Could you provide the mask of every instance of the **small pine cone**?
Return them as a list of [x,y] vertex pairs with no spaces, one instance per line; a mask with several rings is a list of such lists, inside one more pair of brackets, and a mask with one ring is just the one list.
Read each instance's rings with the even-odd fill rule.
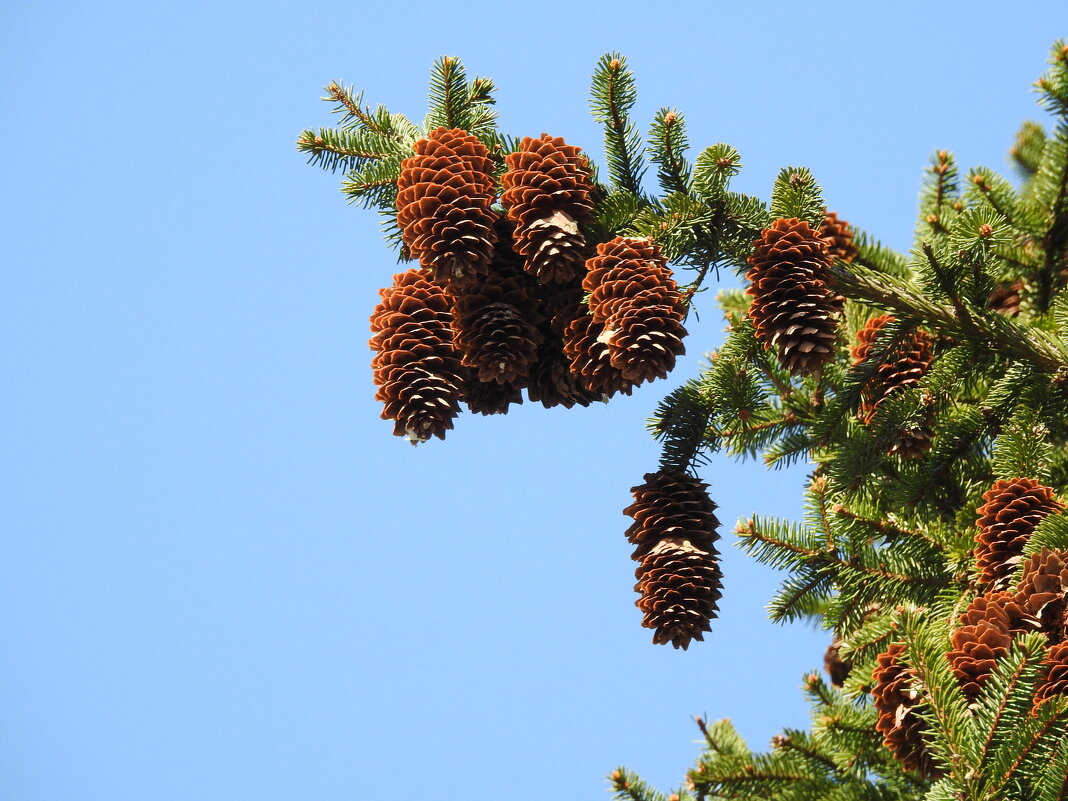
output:
[[[874,421],[880,404],[894,393],[916,385],[928,370],[933,357],[933,337],[921,329],[913,329],[885,358],[863,390],[859,414],[863,422],[870,424]],[[917,458],[929,450],[933,439],[932,413],[921,423],[901,431],[890,448],[890,453],[906,458]],[[895,319],[892,315],[884,314],[869,320],[857,335],[857,342],[850,351],[855,365],[867,359],[877,335],[884,326]]]
[[647,239],[618,237],[597,247],[597,255],[588,261],[583,287],[590,295],[589,306],[594,322],[603,327],[597,338],[607,346],[610,362],[625,379],[636,384],[666,375],[674,366],[677,356],[685,353],[682,298],[666,261],[655,244]]
[[795,218],[776,220],[755,243],[755,253],[748,258],[750,268],[746,276],[751,283],[746,293],[753,297],[748,313],[755,326],[756,337],[769,349],[774,348],[780,364],[792,374],[804,376],[818,371],[835,356],[837,321],[845,301],[830,288],[830,258],[825,240],[805,222]]
[[875,728],[884,738],[883,743],[906,769],[914,771],[925,778],[937,778],[942,774],[934,762],[922,736],[926,729],[926,723],[912,711],[920,702],[918,693],[910,687],[910,670],[899,660],[906,647],[903,643],[892,643],[888,650],[877,657],[877,666],[873,673],[872,697],[878,715]]
[[376,399],[384,403],[382,418],[395,420],[394,435],[407,437],[414,445],[435,435],[442,440],[459,410],[462,377],[460,364],[452,345],[450,325],[449,301],[443,289],[417,268],[394,276],[394,286],[379,291],[382,298],[371,317],[371,348],[377,352],[372,361],[374,382],[378,388]]
[[1022,279],[1016,279],[1013,283],[998,285],[990,294],[987,301],[987,308],[1006,317],[1014,317],[1019,316],[1022,299],[1022,294],[1025,285]]
[[841,688],[847,679],[853,666],[851,662],[842,658],[840,654],[842,643],[840,639],[836,639],[826,650],[824,658],[824,668],[829,676],[833,686]]
[[487,274],[492,259],[497,214],[491,207],[495,194],[495,183],[488,151],[475,137],[463,130],[439,128],[415,145],[415,154],[402,162],[397,187],[397,223],[408,251],[422,266],[434,271],[435,279],[442,283],[452,282],[458,287],[475,276]]
[[982,685],[995,670],[996,660],[1008,653],[1014,631],[1018,629],[1021,611],[1016,608],[1012,593],[1001,591],[978,596],[969,605],[962,616],[958,627],[951,635],[952,650],[946,654],[954,673],[960,680],[963,692],[970,702],[978,697]]
[[579,148],[565,144],[563,139],[543,134],[539,139],[523,138],[519,151],[505,156],[507,170],[502,177],[503,193],[500,200],[508,210],[508,217],[516,226],[515,250],[525,258],[525,269],[543,283],[566,281],[581,277],[585,271],[586,241],[578,224],[587,219],[594,209],[589,163]]
[[1050,646],[1043,659],[1043,677],[1035,691],[1034,705],[1035,709],[1045,701],[1054,697],[1068,695],[1068,642],[1063,642]]
[[833,258],[837,258],[851,263],[857,257],[857,249],[853,241],[854,235],[848,223],[840,219],[835,212],[826,211],[824,220],[819,230],[819,234],[827,243],[829,255]]
[[1043,549],[1023,562],[1015,600],[1026,612],[1034,623],[1035,627],[1046,634],[1051,643],[1058,644],[1068,641],[1068,552]]
[[644,475],[645,484],[631,488],[636,500],[623,511],[635,521],[626,532],[627,540],[636,546],[632,558],[640,563],[635,575],[638,580],[635,589],[641,596],[636,604],[644,614],[642,626],[655,629],[653,642],[660,645],[669,642],[676,648],[687,648],[691,639],[703,640],[703,632],[711,630],[709,621],[715,617],[722,587],[715,543],[719,538],[719,522],[714,513],[716,505],[707,495],[707,484],[679,470],[667,469]]
[[463,398],[470,412],[485,415],[506,414],[510,406],[521,404],[523,400],[520,388],[507,383],[489,382],[480,381],[474,370],[468,370],[463,380],[462,389]]
[[571,371],[570,362],[564,351],[564,341],[552,332],[543,332],[545,339],[539,348],[536,361],[532,368],[527,387],[528,398],[533,402],[539,402],[546,408],[561,406],[568,408],[578,405],[586,407],[603,398],[604,394],[592,391],[583,386],[581,377]]
[[653,644],[665,644],[669,642],[676,648],[687,649],[692,638],[703,642],[703,632],[711,630],[710,620],[716,616],[721,590],[722,575],[717,560],[718,552],[703,550],[688,539],[668,538],[659,542],[643,557],[635,575],[638,580],[634,589],[641,594],[636,604],[644,614],[642,625],[655,630]]
[[498,263],[494,264],[502,270],[471,282],[467,291],[454,297],[452,328],[455,348],[461,355],[463,365],[475,369],[479,381],[506,383],[519,388],[526,385],[529,372],[543,338],[538,328],[540,317],[536,310],[536,302],[522,274],[511,274]]
[[974,551],[980,573],[979,580],[981,585],[994,589],[1007,589],[1010,575],[1020,560],[1024,545],[1040,521],[1050,514],[1065,508],[1053,495],[1053,490],[1029,478],[1015,478],[1007,480],[999,480],[982,496],[985,502],[977,511],[979,529],[975,537],[976,543]]

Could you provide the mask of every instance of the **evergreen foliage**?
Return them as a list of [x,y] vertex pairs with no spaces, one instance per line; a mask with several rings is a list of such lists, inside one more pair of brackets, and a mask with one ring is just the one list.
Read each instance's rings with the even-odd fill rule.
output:
[[[979,690],[966,697],[947,657],[962,612],[985,589],[976,562],[977,511],[997,480],[1034,479],[1063,501],[1068,492],[1068,42],[1058,41],[1036,90],[1050,121],[1024,123],[1010,151],[1017,174],[1011,180],[984,166],[962,170],[948,150],[935,151],[922,188],[913,250],[898,254],[864,231],[854,230],[855,258],[834,260],[826,285],[842,299],[834,358],[811,374],[791,375],[756,335],[746,293],[722,291],[718,299],[730,336],[693,377],[662,399],[648,427],[662,445],[660,469],[694,474],[717,449],[775,467],[805,462],[811,466],[804,519],[795,523],[758,516],[737,525],[740,548],[786,575],[768,610],[777,622],[809,621],[834,633],[849,674],[840,688],[812,673],[802,687],[812,706],[812,726],[776,735],[768,752],[751,751],[728,721],[697,722],[705,744],[683,787],[662,794],[624,768],[609,776],[615,798],[642,801],[722,799],[810,800],[1049,801],[1068,798],[1068,696],[1035,701],[1052,635],[1025,620]],[[739,153],[726,143],[706,147],[690,161],[683,114],[665,107],[657,111],[644,141],[631,114],[636,101],[636,83],[621,54],[608,53],[596,64],[591,87],[593,116],[603,125],[606,183],[594,182],[595,211],[584,231],[592,245],[619,236],[649,238],[688,279],[679,281],[683,307],[694,310],[706,280],[723,267],[744,274],[756,240],[777,220],[803,221],[818,230],[826,211],[817,179],[805,167],[785,167],[772,185],[769,202],[730,191],[730,180],[742,169]],[[382,107],[367,109],[361,95],[335,82],[326,87],[339,124],[302,132],[296,145],[316,167],[345,173],[342,189],[350,200],[381,211],[387,222],[387,239],[398,245],[395,204],[397,173],[416,142],[437,127],[465,129],[486,145],[500,173],[519,140],[497,130],[491,80],[467,78],[459,59],[444,56],[432,68],[429,112],[420,126]],[[870,695],[876,661],[893,646],[900,659],[935,770],[926,778],[908,769],[883,745]],[[1004,567],[1009,592],[1017,592],[1020,561],[1048,549],[1068,552],[1068,515],[1056,504],[1029,523],[1027,540]],[[865,413],[861,409],[885,371],[919,329],[932,339],[931,357]],[[891,315],[856,359],[851,349],[872,317]],[[928,437],[923,448],[901,448],[902,437]],[[658,193],[643,185],[648,163],[654,166]]]

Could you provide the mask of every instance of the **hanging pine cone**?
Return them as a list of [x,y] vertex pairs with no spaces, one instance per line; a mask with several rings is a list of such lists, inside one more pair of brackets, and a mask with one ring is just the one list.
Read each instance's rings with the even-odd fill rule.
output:
[[543,338],[538,329],[540,319],[534,298],[522,275],[510,274],[505,265],[495,263],[492,273],[471,281],[466,291],[454,297],[452,328],[455,348],[461,355],[463,364],[474,369],[480,381],[506,383],[518,388],[525,386],[531,365],[535,362],[537,350]]
[[1037,629],[1045,633],[1051,643],[1058,644],[1068,641],[1068,552],[1057,551],[1044,548],[1023,562],[1015,600],[1028,614]]
[[495,196],[495,182],[488,152],[478,139],[463,130],[438,128],[414,145],[415,154],[402,162],[398,180],[397,219],[403,242],[412,257],[419,259],[421,265],[433,271],[436,280],[443,285],[451,281],[458,288],[474,276],[486,274],[493,258],[494,228],[498,214],[490,208]]
[[1010,284],[1001,284],[991,291],[988,297],[987,308],[1006,317],[1015,317],[1019,315],[1021,308],[1022,294],[1025,285],[1022,279],[1017,279]]
[[638,384],[657,377],[664,378],[674,366],[677,356],[686,352],[682,340],[687,334],[682,322],[683,314],[682,299],[666,261],[655,244],[647,239],[618,237],[597,247],[597,254],[586,263],[587,272],[582,286],[589,294],[589,309],[595,323],[603,327],[597,338],[607,346],[610,362],[626,380]]
[[839,218],[835,212],[826,211],[824,220],[819,230],[819,234],[827,243],[829,255],[833,258],[837,258],[851,263],[857,257],[857,250],[853,241],[854,235],[849,224]]
[[830,258],[825,241],[806,222],[795,218],[776,220],[755,243],[755,252],[747,259],[751,266],[746,276],[751,283],[746,293],[753,297],[748,313],[755,326],[756,337],[769,349],[774,348],[780,364],[795,376],[816,373],[835,356],[837,320],[845,302],[830,287]]
[[506,414],[511,405],[517,405],[523,402],[522,394],[519,388],[508,383],[500,383],[496,381],[486,382],[480,381],[475,371],[468,369],[465,373],[462,385],[462,397],[470,412],[483,415]]
[[873,673],[872,697],[877,713],[876,729],[884,738],[883,743],[906,769],[914,771],[924,778],[938,778],[942,772],[936,765],[923,740],[926,724],[914,711],[920,702],[918,693],[910,687],[910,671],[900,658],[907,647],[902,643],[892,643],[888,650],[877,657],[877,666]]
[[573,318],[567,326],[562,340],[564,353],[569,362],[571,372],[580,377],[579,382],[584,389],[595,394],[600,399],[606,400],[618,392],[627,395],[631,394],[635,383],[624,378],[620,370],[613,365],[609,348],[605,343],[604,326],[595,322],[584,306],[577,304],[573,311]]
[[508,210],[508,217],[516,226],[516,252],[525,257],[525,269],[544,283],[566,281],[581,277],[585,270],[586,242],[578,224],[590,216],[594,207],[591,197],[592,185],[588,161],[579,148],[565,144],[563,139],[543,134],[539,139],[523,138],[519,151],[505,156],[507,170],[502,177],[503,193],[500,200]]
[[582,377],[571,369],[570,360],[564,350],[564,338],[566,330],[576,317],[586,316],[586,310],[581,304],[583,292],[579,281],[572,281],[541,286],[541,311],[545,318],[539,329],[543,337],[543,342],[538,351],[536,363],[532,369],[527,391],[530,400],[540,402],[546,408],[562,405],[568,408],[578,405],[585,407],[603,398],[604,394],[591,391],[582,384]]
[[1006,589],[1010,575],[1020,560],[1024,545],[1040,521],[1050,514],[1062,510],[1064,506],[1053,496],[1053,490],[1029,478],[1014,478],[1007,480],[999,480],[982,496],[985,502],[978,510],[978,528],[974,553],[979,568],[979,583],[992,589]]
[[843,686],[853,667],[851,662],[842,658],[840,653],[843,642],[839,639],[835,639],[825,652],[824,661],[824,668],[830,678],[832,685],[839,688]]
[[717,530],[719,522],[714,513],[716,506],[708,496],[705,483],[679,470],[667,469],[644,475],[645,483],[631,489],[636,500],[623,511],[636,521],[626,531],[627,540],[635,546],[632,558],[640,563],[635,574],[638,581],[634,589],[641,595],[636,604],[644,614],[642,626],[656,630],[652,642],[686,649],[692,639],[703,640],[703,632],[711,630],[710,620],[715,617],[722,587],[715,543],[719,536]]
[[971,602],[960,619],[959,626],[951,635],[952,650],[946,654],[954,673],[961,682],[962,690],[970,702],[978,697],[982,685],[994,671],[997,660],[1008,652],[1014,632],[1021,631],[1023,612],[1017,607],[1012,593],[1002,591],[979,596]]
[[1050,698],[1068,695],[1068,642],[1062,642],[1050,647],[1047,651],[1042,662],[1043,669],[1042,678],[1035,691],[1034,706],[1036,708]]
[[[888,353],[863,389],[859,414],[863,422],[870,425],[876,417],[879,405],[894,393],[917,385],[928,370],[933,357],[933,338],[923,329],[913,329]],[[933,435],[931,414],[923,422],[900,432],[890,448],[891,453],[907,458],[916,458],[930,449]],[[875,339],[883,327],[895,319],[892,315],[884,314],[869,320],[857,335],[857,342],[850,351],[856,365],[868,358]]]
[[413,269],[394,276],[394,286],[380,291],[381,300],[371,317],[371,348],[377,352],[372,361],[374,382],[378,389],[376,399],[384,403],[382,418],[395,420],[394,435],[407,437],[414,445],[433,436],[443,439],[459,409],[458,399],[461,393],[461,367],[452,346],[450,324],[449,301],[441,287],[428,279],[421,270]]

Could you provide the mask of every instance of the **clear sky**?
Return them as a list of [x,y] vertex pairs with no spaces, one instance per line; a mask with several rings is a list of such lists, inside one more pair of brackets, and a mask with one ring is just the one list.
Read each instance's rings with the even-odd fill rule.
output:
[[372,394],[367,318],[397,267],[372,214],[346,205],[334,177],[307,166],[292,144],[301,128],[332,124],[320,88],[332,78],[366,88],[366,99],[422,119],[429,65],[444,53],[497,80],[502,127],[518,135],[559,134],[601,160],[601,135],[587,113],[589,75],[602,52],[622,50],[637,74],[642,124],[662,105],[683,110],[696,148],[726,140],[740,150],[746,167],[735,186],[766,197],[777,169],[791,163],[812,167],[832,208],[897,248],[909,248],[921,172],[934,148],[954,149],[963,164],[1007,168],[1005,153],[1021,120],[1042,117],[1029,91],[1053,39],[1068,33],[1064,2],[841,3],[340,3],[7,2],[0,14],[3,207],[0,297],[0,799],[15,801],[135,801],[605,798],[605,773],[622,763],[664,788],[679,781],[698,752],[691,714],[731,718],[757,748],[779,729],[807,722],[797,688],[804,672],[821,664],[826,634],[768,624],[763,607],[778,581],[731,546],[734,521],[753,512],[797,517],[805,469],[767,475],[760,465],[717,460],[704,471],[723,520],[725,592],[714,633],[685,652],[653,646],[637,612],[622,508],[659,453],[643,423],[663,393],[690,375],[723,335],[710,294],[673,377],[596,408],[548,411],[528,404],[501,418],[461,417],[446,441],[413,448],[391,435]]

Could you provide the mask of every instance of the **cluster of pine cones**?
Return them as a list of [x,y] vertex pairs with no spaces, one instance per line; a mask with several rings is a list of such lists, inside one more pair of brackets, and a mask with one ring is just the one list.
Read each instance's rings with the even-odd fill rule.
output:
[[421,265],[396,276],[371,317],[374,380],[385,418],[395,421],[394,433],[416,443],[445,435],[464,402],[472,413],[505,414],[511,404],[522,402],[522,391],[546,407],[584,405],[630,391],[642,382],[666,376],[684,350],[683,302],[665,258],[651,240],[620,237],[592,246],[582,230],[595,208],[589,164],[580,149],[548,135],[523,139],[519,151],[505,155],[506,170],[498,182],[488,150],[477,138],[464,130],[439,128],[415,144],[413,155],[403,161],[397,187],[397,221],[406,251]]
[[[1023,560],[1023,548],[1041,520],[1066,508],[1049,488],[1028,477],[997,481],[984,495],[984,504],[979,508],[975,550],[978,588],[984,591],[971,602],[957,621],[947,658],[968,702],[975,702],[1001,657],[1008,653],[1015,636],[1028,632],[1041,631],[1047,639],[1042,676],[1032,701],[1036,710],[1047,698],[1068,694],[1068,552],[1042,549]],[[902,660],[905,644],[895,643],[879,657],[873,676],[872,695],[878,714],[877,729],[884,737],[884,743],[904,766],[926,777],[936,778],[940,773],[923,741],[925,722],[915,713],[920,701],[909,670]]]

